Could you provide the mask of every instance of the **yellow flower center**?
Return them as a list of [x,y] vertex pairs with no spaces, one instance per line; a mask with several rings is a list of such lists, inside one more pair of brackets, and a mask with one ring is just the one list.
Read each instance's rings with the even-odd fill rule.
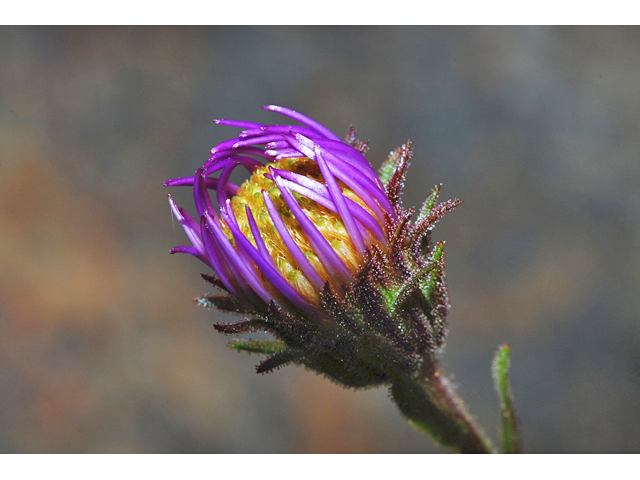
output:
[[[250,179],[244,182],[237,194],[231,200],[231,205],[240,229],[253,245],[257,246],[247,219],[245,207],[249,206],[270,255],[284,278],[311,302],[316,303],[319,299],[319,293],[306,277],[284,243],[267,210],[262,194],[263,190],[267,192],[291,236],[323,280],[333,284],[333,280],[319,258],[300,225],[289,208],[275,183],[263,175],[270,173],[267,167],[294,172],[325,184],[317,163],[305,157],[283,159],[255,170]],[[353,244],[338,214],[331,211],[305,196],[292,192],[300,207],[305,214],[315,225],[350,271],[355,272],[361,262],[361,258]],[[369,208],[354,192],[338,181],[343,194],[370,212]],[[228,227],[222,222],[227,237],[234,243]],[[269,283],[263,275],[263,283],[269,287]]]

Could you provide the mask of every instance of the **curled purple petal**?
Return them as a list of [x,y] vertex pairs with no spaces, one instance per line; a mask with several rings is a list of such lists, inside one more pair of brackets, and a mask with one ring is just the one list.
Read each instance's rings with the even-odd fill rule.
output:
[[289,143],[285,140],[281,140],[277,141],[271,142],[265,144],[265,148],[269,150],[272,150],[285,149],[289,147]]
[[279,214],[269,195],[263,189],[262,193],[265,205],[277,231],[287,248],[302,271],[309,280],[316,288],[321,289],[324,285],[324,281],[297,244],[286,227]]
[[340,138],[328,129],[319,123],[300,113],[287,108],[274,105],[265,105],[264,109],[280,113],[296,120],[324,137],[340,141]]
[[[284,279],[269,255],[263,256],[249,241],[239,228],[234,218],[229,218],[227,223],[237,244],[246,253],[274,287],[283,294],[285,298],[303,311],[308,311],[310,310],[308,301],[299,294],[295,288]],[[255,280],[259,289],[263,289],[261,282],[255,274]],[[254,275],[256,271],[247,264],[247,269],[252,271]],[[261,297],[263,296],[258,292]]]
[[200,256],[206,257],[203,243],[199,235],[199,227],[196,221],[192,218],[190,214],[176,204],[171,195],[168,196],[171,209],[174,215],[182,227],[194,247]]
[[251,147],[246,147],[234,149],[230,148],[222,150],[217,151],[211,155],[205,164],[205,168],[209,166],[214,162],[218,160],[226,158],[231,155],[237,154],[250,155],[254,155],[262,157],[270,160],[270,156],[266,154],[263,149],[257,147],[249,146]]
[[287,204],[307,237],[313,246],[313,248],[328,272],[335,271],[343,280],[348,281],[351,276],[350,271],[325,238],[313,223],[302,210],[295,199],[277,176],[273,178]]
[[[164,182],[163,186],[193,186],[195,181],[195,177],[181,177]],[[204,182],[207,189],[217,190],[219,181],[217,178],[205,177]],[[227,182],[226,187],[227,193],[232,196],[236,196],[240,188],[240,186],[233,183]]]
[[212,268],[218,277],[230,293],[236,297],[252,303],[252,299],[247,295],[245,291],[234,279],[234,273],[232,273],[220,249],[218,242],[213,235],[204,215],[201,219],[201,228],[202,236],[208,257]]
[[[333,212],[338,213],[335,205],[329,194],[326,186],[309,178],[289,171],[272,169],[273,174],[279,176],[288,188],[314,201]],[[348,207],[353,215],[362,225],[366,230],[370,231],[379,242],[384,244],[386,241],[386,237],[380,223],[364,208],[349,198],[345,197]]]
[[301,133],[310,138],[324,138],[309,128],[307,127],[303,127],[283,125],[273,125],[271,126],[263,126],[259,128],[254,128],[245,130],[240,133],[239,137],[243,138],[261,135],[276,133],[288,133],[292,131],[294,132]]
[[199,260],[208,265],[210,265],[208,258],[193,247],[183,246],[176,246],[170,249],[170,254],[180,253],[184,253],[189,254],[195,257]]
[[[393,211],[388,200],[383,192],[379,189],[366,177],[360,174],[355,170],[346,166],[330,152],[326,152],[331,161],[330,166],[331,172],[340,180],[357,194],[374,213],[380,221],[384,221],[384,217],[381,210],[381,206],[389,205],[389,208]],[[309,158],[314,159],[313,142],[305,138],[303,143],[297,134],[293,137],[287,137],[293,146],[302,152]],[[310,147],[308,142],[312,143]]]
[[353,169],[333,153],[327,152],[330,167],[335,176],[341,180],[359,196],[363,195],[367,196],[371,195],[386,212],[395,216],[393,208],[385,192],[367,177],[363,175],[358,171]]
[[233,148],[239,148],[261,144],[265,144],[271,142],[278,141],[282,139],[281,134],[271,134],[267,135],[259,136],[248,138],[243,140],[237,141],[233,144]]
[[293,137],[299,142],[299,146],[306,148],[306,152],[310,153],[314,150],[316,145],[322,147],[322,151],[330,157],[326,159],[330,165],[335,162],[339,162],[344,168],[351,170],[355,170],[359,176],[364,176],[369,179],[372,183],[378,185],[378,189],[382,191],[382,186],[375,172],[364,156],[354,148],[341,142],[330,141],[325,139],[312,140],[299,133],[292,133]]
[[194,202],[199,216],[201,217],[205,211],[212,213],[215,211],[207,189],[205,183],[201,167],[197,172],[195,177],[193,193],[194,193]]
[[350,237],[358,253],[363,256],[366,247],[362,236],[356,225],[354,218],[347,206],[343,195],[338,185],[322,155],[320,147],[315,147],[315,160],[319,167],[325,181],[330,194],[335,204],[339,214]]
[[276,161],[280,160],[284,158],[295,158],[304,157],[305,155],[297,150],[293,148],[283,148],[285,149],[269,150],[264,151],[268,153],[273,156]]
[[252,265],[248,265],[231,244],[222,231],[217,219],[206,212],[204,216],[207,225],[217,242],[221,252],[235,280],[241,287],[244,293],[251,297],[253,305],[260,305],[259,299],[268,304],[274,300],[272,296],[264,287],[257,277],[255,270]]
[[338,157],[344,162],[356,169],[361,173],[366,176],[382,190],[383,186],[376,173],[373,169],[364,155],[356,149],[344,143],[323,139],[314,140],[320,147]]
[[211,149],[210,153],[213,155],[222,151],[227,150],[233,149],[234,144],[237,143],[237,139],[233,138],[226,141],[222,142]]
[[257,247],[261,255],[271,258],[270,254],[267,248],[259,228],[256,223],[250,208],[247,204],[245,207],[245,212],[250,228],[252,234]]
[[233,171],[238,164],[237,162],[232,162],[227,165],[221,174],[219,178],[220,182],[220,187],[217,192],[217,199],[218,203],[221,213],[225,211],[229,216],[233,216],[233,212],[230,205],[227,205],[227,195],[226,190],[224,187],[227,183]]
[[263,127],[265,125],[259,123],[243,121],[230,120],[226,119],[215,119],[214,123],[221,125],[224,125],[246,129],[251,129]]

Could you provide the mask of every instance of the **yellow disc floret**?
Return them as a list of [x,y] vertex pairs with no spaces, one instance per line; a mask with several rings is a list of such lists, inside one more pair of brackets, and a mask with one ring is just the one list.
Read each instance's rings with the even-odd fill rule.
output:
[[[310,301],[316,303],[319,298],[319,293],[306,277],[283,241],[275,226],[267,209],[262,194],[263,189],[268,193],[284,224],[294,240],[323,280],[333,283],[333,279],[316,254],[314,249],[273,181],[264,176],[269,173],[269,167],[294,172],[324,184],[324,180],[316,163],[308,158],[287,158],[254,170],[251,178],[243,183],[236,196],[231,199],[231,205],[240,229],[253,245],[257,246],[248,222],[245,208],[249,206],[270,256],[285,279]],[[308,218],[312,220],[320,232],[342,260],[350,271],[355,272],[361,262],[361,258],[353,244],[339,215],[305,196],[292,192],[300,207]],[[362,200],[341,182],[338,182],[343,194],[364,208],[369,210]],[[233,243],[232,234],[223,222],[223,229]],[[265,286],[270,284],[263,275]]]

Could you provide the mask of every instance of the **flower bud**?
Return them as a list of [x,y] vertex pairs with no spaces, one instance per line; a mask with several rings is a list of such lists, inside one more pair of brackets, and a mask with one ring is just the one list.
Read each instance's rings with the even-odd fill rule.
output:
[[[220,332],[230,334],[266,331],[277,337],[276,341],[237,341],[232,348],[271,355],[257,367],[263,373],[288,363],[302,364],[347,386],[364,387],[390,382],[395,375],[414,373],[421,363],[443,344],[449,305],[444,273],[443,242],[432,246],[429,234],[435,222],[461,202],[454,200],[435,205],[441,187],[435,187],[413,223],[414,209],[404,210],[400,199],[411,150],[409,142],[390,154],[377,175],[364,155],[367,146],[359,141],[352,127],[345,143],[316,121],[283,107],[267,106],[263,108],[286,115],[303,125],[266,125],[243,121],[217,120],[218,124],[243,128],[239,136],[213,147],[210,158],[193,176],[165,181],[166,186],[192,186],[198,221],[168,197],[173,212],[192,244],[173,248],[172,253],[189,253],[209,266],[215,274],[203,276],[227,294],[198,297],[199,304],[245,315],[243,322],[215,325]],[[250,177],[239,186],[229,180],[237,166],[249,171]]]

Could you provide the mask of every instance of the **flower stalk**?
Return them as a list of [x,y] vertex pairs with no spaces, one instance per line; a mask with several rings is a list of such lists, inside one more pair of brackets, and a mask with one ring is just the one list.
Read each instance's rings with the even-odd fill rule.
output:
[[435,359],[430,359],[423,364],[418,375],[414,377],[400,376],[393,381],[391,388],[392,397],[402,413],[415,428],[429,435],[443,446],[460,453],[495,453],[495,449],[480,427],[476,425],[463,402],[441,370],[438,363]]

